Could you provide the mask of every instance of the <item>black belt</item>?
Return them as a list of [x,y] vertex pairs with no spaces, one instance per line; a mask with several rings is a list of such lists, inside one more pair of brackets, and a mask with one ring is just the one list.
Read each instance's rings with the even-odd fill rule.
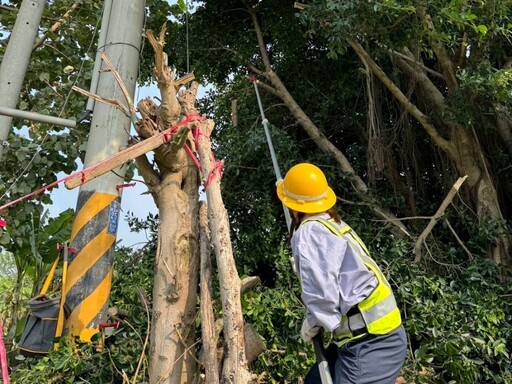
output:
[[[350,326],[350,318],[356,316],[361,316],[361,312],[357,305],[351,307],[347,313],[347,315],[346,313],[347,319],[348,327],[354,338],[363,334],[368,334],[368,330],[366,326],[360,328],[352,329]],[[339,341],[344,339],[344,337],[334,335],[334,340],[338,340]],[[336,330],[333,332],[336,333]]]

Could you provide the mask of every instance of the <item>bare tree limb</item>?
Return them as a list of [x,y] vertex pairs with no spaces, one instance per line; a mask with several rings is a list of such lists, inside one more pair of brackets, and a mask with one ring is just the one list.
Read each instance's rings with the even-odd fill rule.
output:
[[469,259],[469,260],[473,260],[473,258],[474,258],[472,254],[465,245],[455,231],[448,220],[446,220],[444,221],[451,232],[457,241],[458,243],[466,253],[468,255]]
[[435,76],[444,80],[444,75],[438,72],[433,70],[422,63],[404,54],[394,50],[390,50],[392,54],[410,62],[415,66],[420,68],[427,72],[428,72]]
[[114,107],[118,109],[122,112],[128,117],[130,118],[132,117],[129,108],[128,108],[122,104],[119,100],[115,99],[107,98],[92,93],[79,87],[73,85],[72,90],[73,90],[86,96],[94,99],[100,102]]
[[234,260],[230,235],[228,215],[223,202],[220,185],[220,171],[223,165],[222,163],[216,163],[212,152],[211,133],[215,125],[211,119],[197,124],[200,133],[198,137],[197,149],[203,170],[203,176],[208,204],[208,216],[211,234],[217,263],[223,311],[224,329],[224,337],[229,348],[226,348],[221,381],[228,383],[249,383],[251,379],[245,348],[243,317],[241,306],[241,283]]
[[449,192],[443,201],[435,214],[430,221],[427,226],[420,235],[417,240],[414,247],[413,252],[415,255],[414,263],[418,263],[422,257],[422,247],[426,239],[441,217],[444,213],[447,207],[452,201],[454,197],[458,191],[460,187],[464,182],[468,176],[465,176],[458,179]]
[[203,351],[202,360],[205,370],[205,384],[219,384],[219,370],[216,351],[217,336],[215,330],[215,320],[213,312],[212,297],[212,286],[211,255],[211,243],[208,222],[208,211],[207,202],[201,201],[199,209],[199,223],[200,269],[200,301],[201,327]]
[[0,9],[5,10],[16,13],[20,12],[19,11],[19,9],[12,7],[4,5],[0,5]]
[[128,91],[125,86],[121,77],[116,69],[108,57],[108,56],[105,51],[101,54],[101,58],[105,64],[109,67],[109,69],[120,88],[128,104],[128,108],[130,112],[130,114],[134,114],[135,113],[135,109],[133,105],[133,100],[132,100]]
[[69,17],[73,11],[77,8],[81,1],[77,0],[72,5],[66,12],[58,21],[54,23],[52,27],[47,31],[44,34],[34,45],[32,49],[33,50],[37,49],[39,47],[44,43],[47,38],[49,34],[55,32]]

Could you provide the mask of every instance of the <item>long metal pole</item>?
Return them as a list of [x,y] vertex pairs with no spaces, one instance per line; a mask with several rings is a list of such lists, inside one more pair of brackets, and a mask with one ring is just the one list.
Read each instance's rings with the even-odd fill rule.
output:
[[[88,342],[93,335],[99,331],[99,324],[107,321],[107,309],[112,277],[114,249],[120,212],[121,189],[117,188],[122,182],[127,167],[121,167],[82,185],[79,192],[75,219],[72,228],[70,246],[78,251],[70,256],[67,282],[64,291],[67,306],[71,310],[65,325],[66,332]],[[105,0],[103,21],[99,39],[105,46],[97,48],[103,50],[118,72],[132,100],[135,92],[143,30],[144,12],[145,1],[140,0]],[[102,103],[95,103],[84,164],[84,168],[94,165],[115,154],[127,146],[131,120],[117,109]],[[106,65],[102,64],[99,73],[99,79],[96,92],[99,96],[119,100],[126,103],[121,89]]]
[[74,128],[77,124],[76,120],[65,119],[33,112],[19,110],[11,108],[0,106],[0,115],[5,115],[17,118],[20,118],[43,123],[51,124],[64,127]]
[[[313,338],[314,349],[316,354],[319,372],[322,384],[332,384],[333,382],[330,375],[329,366],[325,355],[325,351],[323,345],[323,339],[321,334],[319,334]],[[268,121],[265,116],[256,81],[252,81],[254,86],[260,111],[267,141],[271,155],[273,165],[278,183],[281,179],[281,173],[277,161],[270,133],[268,127]],[[291,218],[288,210],[283,204],[283,208],[288,231],[290,231],[291,223]]]
[[[14,109],[17,104],[29,62],[33,46],[38,30],[46,2],[46,0],[23,0],[13,29],[10,35],[8,45],[4,54],[0,67],[0,106]],[[0,157],[2,157],[4,150],[4,145],[10,132],[13,118],[10,116],[1,116],[0,117]]]
[[[261,116],[268,145],[276,177],[277,183],[282,179],[280,169],[277,160],[270,133],[268,127],[268,121],[265,116],[259,92],[256,82],[257,81],[253,81]],[[283,204],[283,209],[288,230],[290,230],[291,224],[291,218],[288,210]]]

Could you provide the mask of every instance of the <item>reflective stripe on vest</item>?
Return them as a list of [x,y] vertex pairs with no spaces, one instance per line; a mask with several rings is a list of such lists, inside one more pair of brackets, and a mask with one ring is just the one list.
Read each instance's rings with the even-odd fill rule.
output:
[[[337,225],[333,225],[333,220],[317,219],[312,219],[302,222],[316,221],[324,225],[335,235],[350,242],[354,247],[360,251],[358,254],[361,260],[368,269],[373,272],[378,281],[377,286],[371,294],[357,305],[360,313],[354,315],[349,318],[345,314],[342,318],[341,326],[335,330],[336,345],[340,346],[350,341],[361,338],[368,334],[379,335],[387,334],[401,325],[401,316],[389,283],[375,262],[369,255],[368,250],[362,241],[352,229],[348,226],[341,228]],[[366,327],[366,332],[355,335],[351,332]]]

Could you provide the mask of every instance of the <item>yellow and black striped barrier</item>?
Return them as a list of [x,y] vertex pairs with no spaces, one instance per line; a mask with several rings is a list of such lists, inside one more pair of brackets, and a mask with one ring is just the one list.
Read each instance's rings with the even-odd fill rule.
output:
[[70,313],[66,321],[66,333],[71,336],[79,336],[82,341],[90,341],[92,336],[99,331],[99,324],[106,321],[108,302],[111,286],[116,236],[120,210],[120,196],[105,193],[88,191],[81,191],[78,196],[77,211],[72,229],[70,246],[76,249],[76,253],[70,256],[67,280],[64,292]]

